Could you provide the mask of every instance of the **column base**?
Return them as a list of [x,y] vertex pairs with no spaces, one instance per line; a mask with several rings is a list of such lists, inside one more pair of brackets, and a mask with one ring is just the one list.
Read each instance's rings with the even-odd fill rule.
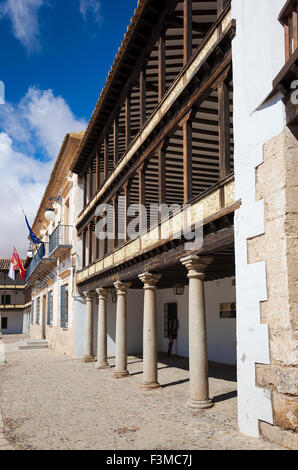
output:
[[113,375],[114,378],[121,378],[126,377],[130,375],[128,371],[128,370],[124,371],[115,371]]
[[85,364],[86,363],[95,362],[95,361],[94,357],[93,357],[89,355],[85,355],[82,360]]
[[141,384],[140,386],[142,390],[151,390],[160,388],[160,384],[157,382],[141,382]]
[[214,402],[211,400],[210,399],[206,400],[198,401],[200,400],[195,400],[189,399],[186,405],[188,408],[195,409],[206,409],[211,408],[214,406]]
[[97,369],[110,369],[110,367],[108,363],[107,362],[103,363],[100,363],[96,362],[95,367]]

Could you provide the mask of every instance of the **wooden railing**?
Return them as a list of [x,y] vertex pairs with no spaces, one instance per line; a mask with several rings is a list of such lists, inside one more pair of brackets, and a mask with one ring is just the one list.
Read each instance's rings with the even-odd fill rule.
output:
[[279,16],[279,20],[284,27],[285,31],[285,52],[286,60],[287,62],[294,53],[298,46],[298,0],[288,0],[285,5]]

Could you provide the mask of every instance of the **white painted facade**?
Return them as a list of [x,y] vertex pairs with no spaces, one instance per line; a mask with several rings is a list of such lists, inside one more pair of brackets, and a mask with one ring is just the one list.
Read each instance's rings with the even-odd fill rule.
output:
[[233,16],[236,21],[236,36],[233,43],[234,123],[236,200],[242,200],[241,208],[235,213],[235,243],[237,295],[238,391],[238,417],[240,431],[251,436],[259,437],[258,420],[273,423],[271,398],[265,390],[255,386],[255,363],[269,364],[269,349],[268,326],[260,323],[260,302],[267,300],[266,275],[266,263],[248,265],[247,256],[247,239],[264,234],[264,206],[263,201],[256,202],[255,193],[255,168],[263,162],[263,145],[285,129],[284,107],[280,100],[259,111],[257,109],[269,94],[272,89],[272,82],[284,64],[284,31],[277,19],[285,0],[232,0],[232,8]]

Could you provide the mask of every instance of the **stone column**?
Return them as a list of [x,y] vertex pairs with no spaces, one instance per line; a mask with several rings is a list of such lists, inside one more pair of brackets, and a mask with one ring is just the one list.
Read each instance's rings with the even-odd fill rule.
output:
[[98,369],[106,369],[110,367],[107,361],[107,313],[106,308],[107,294],[107,290],[102,288],[96,289],[98,297],[98,328],[97,351],[97,361],[95,367]]
[[86,298],[86,309],[85,332],[85,354],[83,358],[83,362],[94,362],[94,358],[92,354],[92,347],[93,325],[93,301],[95,298],[95,293],[91,292],[85,292],[84,295]]
[[117,302],[116,325],[116,354],[115,369],[115,373],[113,374],[115,378],[121,378],[129,375],[127,368],[127,307],[126,303],[128,290],[131,284],[118,281],[114,284],[117,291]]
[[157,326],[156,303],[156,285],[162,276],[156,275],[147,272],[139,276],[139,278],[144,284],[144,311],[143,334],[143,379],[141,385],[143,389],[148,390],[161,387],[158,381],[158,363],[157,340]]
[[207,266],[212,262],[212,258],[208,257],[201,257],[192,255],[181,259],[182,264],[187,268],[189,281],[189,358],[190,380],[190,399],[187,405],[192,408],[199,409],[211,408],[213,405],[213,401],[209,399],[208,364],[207,337],[204,289],[204,282],[205,276],[204,272]]

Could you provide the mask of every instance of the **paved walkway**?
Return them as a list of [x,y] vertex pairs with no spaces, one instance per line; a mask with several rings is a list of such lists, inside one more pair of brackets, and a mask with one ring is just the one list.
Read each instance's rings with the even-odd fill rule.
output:
[[69,359],[50,350],[8,352],[8,364],[0,367],[0,401],[5,430],[5,436],[15,449],[122,449],[133,450],[146,449],[150,450],[193,449],[259,449],[271,450],[279,447],[263,440],[251,439],[238,433],[236,414],[236,386],[233,368],[212,364],[210,370],[210,383],[211,395],[215,400],[215,407],[209,410],[194,412],[185,407],[189,394],[187,363],[185,359],[161,357],[159,367],[159,380],[163,388],[149,392],[140,391],[139,385],[142,375],[142,360],[137,357],[129,357],[130,377],[116,380],[112,377],[113,367],[109,370],[96,370],[93,363],[85,364],[78,360]]

